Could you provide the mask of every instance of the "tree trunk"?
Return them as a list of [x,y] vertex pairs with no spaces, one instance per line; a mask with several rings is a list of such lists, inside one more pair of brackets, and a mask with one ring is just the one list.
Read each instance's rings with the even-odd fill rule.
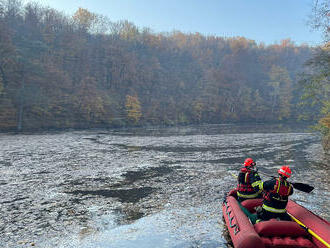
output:
[[18,131],[21,131],[23,127],[23,120],[24,110],[25,94],[25,76],[23,71],[22,85],[21,88],[20,96],[19,107],[18,122],[17,127]]
[[8,83],[7,82],[7,79],[3,68],[0,64],[0,73],[3,81],[3,85],[5,89]]

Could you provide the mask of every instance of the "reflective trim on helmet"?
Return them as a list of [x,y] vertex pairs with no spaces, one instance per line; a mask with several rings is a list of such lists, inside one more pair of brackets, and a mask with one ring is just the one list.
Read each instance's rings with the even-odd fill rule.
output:
[[259,192],[256,192],[258,193],[248,195],[242,194],[238,192],[237,191],[237,196],[241,197],[242,198],[256,198],[259,194]]
[[278,172],[278,173],[283,175],[289,178],[291,176],[291,172],[283,169],[283,167],[279,169]]
[[264,204],[263,203],[262,208],[270,212],[277,213],[285,213],[286,211],[286,209],[278,209],[270,207]]
[[252,167],[256,165],[256,164],[252,158],[247,158],[244,162],[244,166],[247,167]]

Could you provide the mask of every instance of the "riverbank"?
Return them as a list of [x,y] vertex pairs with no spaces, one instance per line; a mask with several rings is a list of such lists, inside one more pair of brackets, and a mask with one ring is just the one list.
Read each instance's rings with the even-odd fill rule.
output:
[[328,158],[329,162],[330,160],[330,135],[325,135],[327,136],[323,136],[322,141],[322,145],[324,152]]

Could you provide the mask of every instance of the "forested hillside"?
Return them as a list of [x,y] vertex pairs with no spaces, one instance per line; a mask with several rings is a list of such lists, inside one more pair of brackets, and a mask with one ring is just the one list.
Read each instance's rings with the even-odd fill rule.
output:
[[17,0],[0,1],[0,130],[24,130],[54,128],[114,127],[127,125],[209,123],[260,121],[277,121],[296,120],[301,110],[297,107],[300,97],[298,86],[298,75],[303,69],[303,64],[312,56],[313,48],[303,45],[297,46],[289,40],[284,40],[277,44],[267,46],[242,37],[230,38],[211,36],[204,36],[198,33],[187,34],[176,31],[169,33],[155,33],[146,28],[140,28],[127,21],[113,23],[106,17],[92,13],[85,9],[79,9],[71,18],[53,9],[34,4],[23,5]]
[[305,105],[313,106],[312,113],[310,108],[305,109],[307,116],[315,116],[318,120],[318,124],[314,126],[322,135],[322,142],[325,153],[330,155],[330,2],[326,0],[315,1],[310,22],[311,27],[315,30],[322,31],[324,44],[320,46],[313,55],[312,58],[307,61],[305,71],[300,81],[301,87],[303,93],[302,98],[302,103]]

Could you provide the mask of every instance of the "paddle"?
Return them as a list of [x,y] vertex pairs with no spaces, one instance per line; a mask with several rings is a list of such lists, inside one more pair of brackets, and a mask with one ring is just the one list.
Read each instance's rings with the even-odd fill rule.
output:
[[296,222],[306,230],[313,236],[328,248],[330,248],[330,245],[319,236],[315,233],[309,228],[306,226],[292,215],[291,214],[287,212],[288,215]]
[[[312,186],[304,183],[294,182],[290,182],[294,188],[303,192],[309,193],[315,188]],[[257,172],[259,173],[266,176],[275,178],[275,176],[269,175],[263,172],[259,171]]]

